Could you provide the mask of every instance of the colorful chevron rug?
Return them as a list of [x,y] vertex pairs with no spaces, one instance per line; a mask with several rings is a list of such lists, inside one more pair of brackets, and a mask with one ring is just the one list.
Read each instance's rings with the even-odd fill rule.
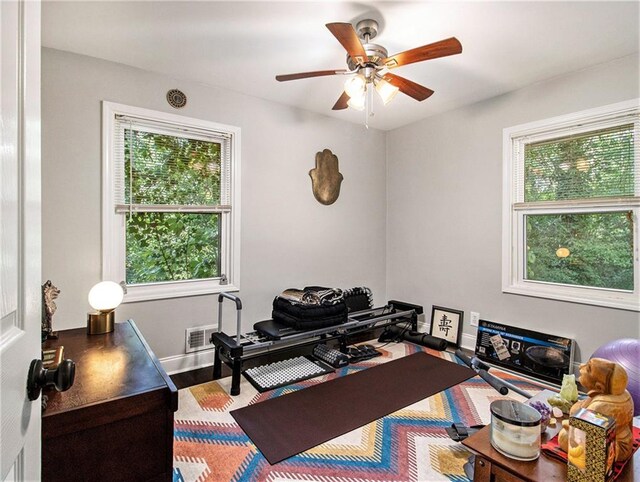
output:
[[[433,351],[406,342],[380,347],[383,356],[348,366],[328,375],[260,394],[243,377],[240,396],[229,396],[231,377],[179,390],[179,408],[175,415],[174,448],[174,482],[237,481],[289,481],[348,482],[374,481],[383,482],[468,480],[462,467],[471,454],[461,445],[448,437],[445,428],[456,422],[468,426],[490,423],[489,405],[493,400],[505,398],[478,377],[472,379],[277,464],[270,465],[230,415],[229,411],[342,376],[422,350],[447,360],[456,361],[452,353]],[[500,376],[520,387],[534,393],[541,388],[515,377],[501,372]],[[519,395],[510,393],[509,397],[522,400]],[[379,396],[394,396],[382,392]]]

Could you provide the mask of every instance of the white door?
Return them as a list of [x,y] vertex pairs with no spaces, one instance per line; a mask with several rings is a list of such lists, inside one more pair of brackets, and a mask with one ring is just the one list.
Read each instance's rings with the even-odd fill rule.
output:
[[0,481],[35,481],[40,479],[40,436],[41,418],[40,399],[30,403],[26,391],[27,374],[31,360],[40,357],[41,284],[40,173],[40,3],[32,0],[0,0],[0,259]]

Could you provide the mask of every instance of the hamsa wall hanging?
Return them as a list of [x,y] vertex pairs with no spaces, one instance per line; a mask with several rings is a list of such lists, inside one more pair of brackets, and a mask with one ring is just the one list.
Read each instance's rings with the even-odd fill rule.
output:
[[317,152],[315,158],[316,167],[308,172],[312,180],[312,189],[314,196],[319,203],[326,205],[332,204],[338,199],[340,192],[340,187],[343,180],[343,175],[339,172],[338,159],[329,149],[325,149],[321,152]]

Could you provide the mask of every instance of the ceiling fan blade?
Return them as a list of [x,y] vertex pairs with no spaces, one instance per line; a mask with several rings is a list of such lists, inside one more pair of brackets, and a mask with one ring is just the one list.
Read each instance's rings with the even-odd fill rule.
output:
[[360,64],[364,64],[369,61],[368,57],[356,32],[350,23],[338,23],[328,23],[326,26],[342,45],[353,60]]
[[463,48],[460,43],[455,37],[451,38],[402,52],[386,58],[382,62],[389,68],[393,68],[413,63],[461,53]]
[[348,106],[347,102],[348,102],[350,98],[345,91],[342,94],[336,102],[333,107],[332,110],[342,110],[347,108]]
[[296,80],[306,78],[325,76],[336,75],[346,73],[347,71],[343,69],[339,70],[332,70],[316,71],[300,73],[289,74],[281,75],[276,75],[276,80],[281,81],[285,81]]
[[401,92],[413,98],[418,101],[423,101],[432,95],[434,91],[428,88],[407,79],[388,72],[382,78],[393,85],[393,86],[398,87]]

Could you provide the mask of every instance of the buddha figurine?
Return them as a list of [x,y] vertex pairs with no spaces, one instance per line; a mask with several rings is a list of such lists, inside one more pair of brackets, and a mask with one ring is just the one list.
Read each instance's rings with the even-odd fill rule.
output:
[[[588,390],[586,398],[575,403],[570,410],[570,415],[575,414],[579,409],[584,408],[597,412],[615,419],[616,423],[616,461],[625,461],[633,454],[632,422],[634,410],[633,401],[627,389],[628,376],[624,368],[618,364],[605,359],[597,358],[592,358],[587,363],[580,365],[580,374],[579,381],[583,387]],[[558,437],[558,443],[566,453],[568,448],[568,432],[569,424],[568,420],[563,420],[563,426]]]

